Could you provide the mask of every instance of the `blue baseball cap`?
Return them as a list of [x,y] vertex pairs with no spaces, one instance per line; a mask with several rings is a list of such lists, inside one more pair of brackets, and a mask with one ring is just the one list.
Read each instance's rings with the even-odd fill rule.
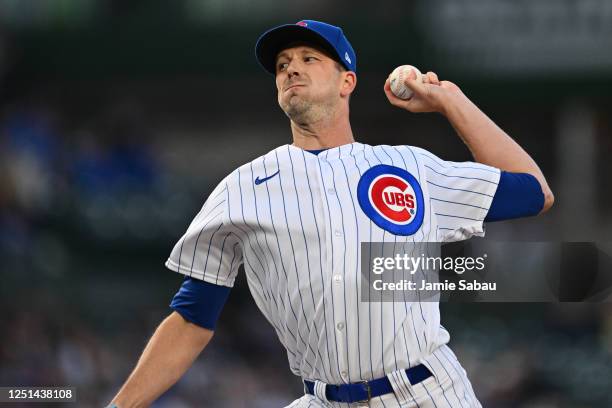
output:
[[290,43],[303,41],[304,42],[319,46],[328,52],[340,63],[350,71],[356,72],[356,56],[352,47],[341,28],[326,23],[313,20],[303,20],[293,24],[286,24],[271,29],[262,34],[257,41],[255,48],[256,57],[263,68],[272,74],[276,73],[275,65],[277,55]]

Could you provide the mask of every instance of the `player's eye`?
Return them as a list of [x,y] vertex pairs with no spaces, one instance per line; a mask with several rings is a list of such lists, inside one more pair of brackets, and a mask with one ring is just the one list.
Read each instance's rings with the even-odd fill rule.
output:
[[289,63],[284,62],[283,63],[279,63],[278,65],[278,69],[279,71],[283,71],[287,68],[288,64]]
[[306,62],[316,61],[317,59],[315,57],[311,56],[306,56],[304,59],[305,63]]

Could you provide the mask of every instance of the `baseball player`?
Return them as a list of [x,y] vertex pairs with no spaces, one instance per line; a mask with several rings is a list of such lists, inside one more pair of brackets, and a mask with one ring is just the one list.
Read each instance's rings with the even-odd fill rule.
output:
[[[275,78],[279,104],[289,119],[293,140],[236,169],[216,187],[173,250],[165,266],[185,276],[182,287],[171,302],[173,312],[162,322],[146,347],[134,371],[110,404],[120,408],[147,406],[177,381],[211,340],[217,319],[242,263],[253,298],[286,349],[291,371],[304,381],[304,394],[289,407],[481,407],[466,374],[447,344],[451,336],[441,324],[438,302],[362,302],[360,296],[360,246],[362,242],[383,242],[404,245],[422,242],[450,242],[484,235],[484,222],[535,215],[550,209],[554,197],[535,161],[466,97],[454,83],[439,80],[436,74],[428,71],[420,83],[412,74],[404,82],[414,93],[410,100],[395,98],[386,79],[383,90],[391,104],[411,112],[437,112],[445,116],[472,153],[475,162],[448,162],[421,148],[410,146],[369,146],[355,141],[349,120],[349,99],[357,84],[357,57],[342,29],[319,21],[306,20],[277,27],[265,32],[256,43],[256,57],[263,68]],[[401,192],[392,201],[388,192]]]

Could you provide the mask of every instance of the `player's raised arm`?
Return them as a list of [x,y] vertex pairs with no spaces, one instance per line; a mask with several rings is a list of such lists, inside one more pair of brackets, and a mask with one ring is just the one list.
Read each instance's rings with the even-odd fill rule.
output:
[[392,104],[412,112],[437,112],[443,114],[449,121],[471,152],[475,161],[513,173],[526,173],[534,177],[539,182],[544,198],[541,212],[547,211],[552,205],[554,201],[554,196],[543,174],[538,166],[528,153],[476,106],[454,83],[447,81],[439,81],[436,73],[430,72],[422,76],[422,81],[417,80],[417,75],[413,72],[404,80],[404,84],[415,93],[409,100],[400,99],[391,91],[389,78],[385,84],[384,89],[387,97]]
[[187,321],[176,311],[170,314],[158,327],[145,348],[135,368],[110,405],[119,408],[134,408],[147,407],[177,381],[186,371],[212,338],[213,331]]

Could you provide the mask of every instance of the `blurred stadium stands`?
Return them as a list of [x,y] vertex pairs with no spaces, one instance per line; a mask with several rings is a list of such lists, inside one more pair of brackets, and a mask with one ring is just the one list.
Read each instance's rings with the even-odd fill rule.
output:
[[[439,115],[413,115],[391,108],[382,91],[383,80],[396,65],[410,63],[458,83],[475,102],[534,156],[547,176],[557,199],[554,209],[543,217],[488,225],[488,239],[503,241],[612,241],[612,111],[612,3],[606,0],[458,1],[391,1],[283,2],[238,0],[122,1],[100,0],[0,0],[0,308],[0,385],[72,385],[78,387],[78,407],[103,406],[126,378],[152,331],[169,310],[167,306],[182,279],[162,267],[168,253],[216,183],[238,165],[291,140],[286,118],[277,106],[273,80],[256,65],[253,48],[258,34],[272,25],[308,18],[323,19],[342,26],[358,52],[359,84],[351,103],[353,128],[358,141],[373,144],[411,144],[423,147],[449,160],[470,160],[470,154]],[[441,304],[443,324],[451,331],[451,345],[465,366],[485,407],[547,408],[552,407],[593,408],[612,407],[612,304],[508,304]],[[301,382],[288,371],[286,356],[268,323],[259,315],[242,276],[231,296],[212,344],[183,379],[155,407],[283,407],[302,393]]]

